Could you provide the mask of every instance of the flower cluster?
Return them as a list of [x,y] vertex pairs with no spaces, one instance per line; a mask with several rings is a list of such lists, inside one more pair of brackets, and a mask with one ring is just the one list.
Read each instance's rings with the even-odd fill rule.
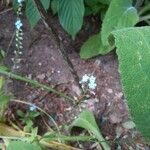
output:
[[78,83],[82,84],[87,83],[89,89],[93,90],[96,89],[97,85],[95,81],[96,81],[96,76],[95,78],[92,74],[91,76],[86,74],[82,77],[82,78],[80,82]]
[[18,4],[17,14],[17,18],[15,23],[16,31],[15,36],[16,46],[16,50],[14,52],[14,58],[12,58],[13,64],[13,68],[14,70],[19,68],[20,66],[20,60],[21,62],[20,55],[22,54],[23,44],[22,45],[23,37],[23,32],[22,28],[23,24],[20,17],[22,14],[22,5],[23,7],[22,2],[25,0],[17,0]]

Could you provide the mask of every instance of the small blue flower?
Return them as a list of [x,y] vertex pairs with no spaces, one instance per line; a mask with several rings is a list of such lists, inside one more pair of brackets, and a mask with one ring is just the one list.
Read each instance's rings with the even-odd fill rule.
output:
[[92,76],[90,76],[89,81],[91,83],[95,83],[96,79],[96,76],[95,78],[92,74]]
[[23,25],[20,19],[18,19],[15,24],[16,28],[19,30]]
[[93,83],[89,82],[88,85],[89,89],[93,89],[92,90],[96,89],[97,84],[95,83]]
[[18,0],[18,3],[21,3],[25,0]]
[[81,79],[80,84],[83,83],[87,82],[89,80],[89,76],[86,74],[82,77],[82,81]]
[[32,104],[29,109],[31,110],[29,111],[35,111],[37,107],[36,106],[35,104]]

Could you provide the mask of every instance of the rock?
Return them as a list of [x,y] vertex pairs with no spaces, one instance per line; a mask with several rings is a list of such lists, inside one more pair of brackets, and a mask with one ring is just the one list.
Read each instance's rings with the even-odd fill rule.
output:
[[45,78],[45,74],[39,74],[39,76],[38,74],[36,78],[40,80],[44,80]]

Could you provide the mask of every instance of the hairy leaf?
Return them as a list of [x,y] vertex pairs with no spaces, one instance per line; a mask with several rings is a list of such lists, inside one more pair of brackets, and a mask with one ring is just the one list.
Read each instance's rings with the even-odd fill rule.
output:
[[34,144],[27,143],[20,141],[11,141],[8,146],[7,149],[8,150],[42,150],[40,146],[34,143]]
[[150,87],[150,27],[143,27],[139,28],[128,28],[120,30],[114,31],[113,34],[115,37],[115,41],[117,48],[117,52],[119,59],[119,65],[123,88],[125,95],[128,101],[128,105],[130,109],[131,114],[136,125],[136,126],[143,135],[146,138],[150,140]]
[[73,38],[75,38],[75,36],[77,33],[81,28],[83,23],[84,9],[84,4],[83,0],[60,0],[59,3],[59,9],[58,13],[60,22],[62,26],[68,33],[72,35]]
[[104,149],[109,150],[110,150],[110,148],[108,144],[106,144],[108,143],[103,141],[105,141],[102,135],[101,134],[96,122],[94,116],[92,112],[88,110],[84,110],[79,116],[76,120],[73,120],[75,121],[71,124],[70,128],[71,126],[71,128],[77,126],[75,127],[80,127],[85,129],[91,132],[99,141],[99,142],[103,142],[101,143]]
[[103,45],[108,45],[108,38],[110,34],[113,30],[116,30],[121,28],[133,26],[137,23],[138,19],[138,16],[136,11],[135,8],[132,7],[132,0],[112,0],[108,9],[106,13],[105,17],[103,21],[101,34],[102,38],[102,41]]
[[99,54],[105,54],[112,49],[111,46],[103,46],[101,41],[101,37],[100,34],[97,34],[91,37],[82,45],[80,53],[80,57],[86,59],[93,57]]

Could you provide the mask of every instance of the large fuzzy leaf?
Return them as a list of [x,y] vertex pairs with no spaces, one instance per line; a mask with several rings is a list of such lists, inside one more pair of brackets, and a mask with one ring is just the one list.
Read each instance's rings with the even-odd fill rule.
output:
[[108,38],[110,34],[113,30],[115,30],[126,27],[130,27],[134,26],[137,22],[138,20],[138,16],[135,8],[133,7],[132,6],[132,0],[112,0],[109,7],[107,12],[106,13],[105,17],[103,21],[101,34],[102,38],[102,41],[103,45],[108,45]]
[[8,146],[7,149],[8,150],[42,150],[39,145],[35,144],[26,143],[21,141],[11,141]]
[[125,95],[128,101],[128,105],[132,116],[136,126],[143,135],[146,138],[150,140],[150,27],[143,27],[139,28],[129,28],[116,31],[112,32],[115,37],[115,41],[117,48],[117,52],[119,59],[119,65],[123,88]]
[[84,9],[84,4],[83,0],[59,0],[59,9],[58,13],[60,22],[62,26],[68,33],[72,35],[73,39],[77,33],[81,28],[83,23]]
[[[32,0],[27,0],[26,3],[26,15],[29,22],[32,28],[37,24],[41,17],[39,12],[35,5],[34,4]],[[44,9],[45,7],[45,10],[49,8],[50,2],[50,0],[41,0],[41,4],[42,2]]]
[[101,41],[101,37],[100,34],[97,34],[91,37],[82,45],[80,53],[80,57],[86,59],[93,57],[99,54],[105,54],[112,49],[111,46],[103,46]]
[[[78,127],[83,128],[91,132],[92,134],[93,132],[94,137],[95,137],[100,141],[98,142],[105,141],[102,135],[101,134],[96,122],[94,116],[92,112],[88,110],[84,110],[79,116],[75,121],[74,119],[74,121],[71,125],[70,127],[72,128],[73,127]],[[110,149],[109,145],[105,142],[103,142],[101,143],[104,149],[109,150],[110,150]]]

